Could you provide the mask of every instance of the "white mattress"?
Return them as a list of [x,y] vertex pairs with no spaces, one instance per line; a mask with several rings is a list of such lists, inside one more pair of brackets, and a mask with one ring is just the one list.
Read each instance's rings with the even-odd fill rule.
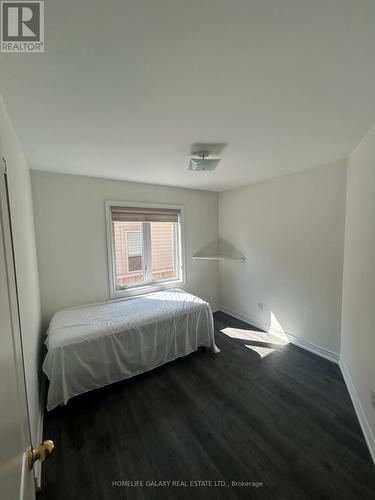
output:
[[216,352],[212,314],[208,303],[197,297],[178,289],[174,289],[132,298],[72,308],[57,312],[51,320],[47,334],[46,345],[48,351],[43,364],[43,369],[50,381],[47,405],[48,410],[67,402],[71,397],[114,382],[131,377],[193,352],[200,346],[210,347]]

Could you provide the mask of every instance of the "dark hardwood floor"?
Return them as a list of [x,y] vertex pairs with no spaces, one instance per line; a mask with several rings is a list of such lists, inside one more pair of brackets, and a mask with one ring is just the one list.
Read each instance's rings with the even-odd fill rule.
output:
[[[241,335],[236,329],[258,330],[223,313],[215,313],[216,342],[222,353],[216,354],[202,350],[142,375],[72,399],[66,407],[61,407],[46,414],[44,436],[55,441],[54,455],[43,465],[41,500],[184,499],[222,499],[253,498],[276,499],[371,499],[375,499],[375,471],[347,390],[337,365],[292,345],[279,345],[270,334],[248,335],[249,339],[240,339]],[[173,486],[172,481],[226,481],[206,486]],[[232,486],[232,481],[253,482],[259,486]],[[129,485],[126,481],[144,481],[143,486]],[[169,486],[156,485],[163,481],[171,481]],[[229,336],[220,331],[230,327]]]

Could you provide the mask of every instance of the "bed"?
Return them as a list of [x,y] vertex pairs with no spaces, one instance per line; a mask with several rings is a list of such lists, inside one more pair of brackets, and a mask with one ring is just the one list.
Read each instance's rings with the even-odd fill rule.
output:
[[208,303],[178,288],[135,297],[66,309],[55,313],[48,328],[46,342],[47,352],[43,365],[43,370],[50,382],[48,392],[47,411],[66,403],[72,397],[86,392],[139,374],[197,350],[201,346],[209,347],[215,352],[219,352],[215,345],[212,313]]

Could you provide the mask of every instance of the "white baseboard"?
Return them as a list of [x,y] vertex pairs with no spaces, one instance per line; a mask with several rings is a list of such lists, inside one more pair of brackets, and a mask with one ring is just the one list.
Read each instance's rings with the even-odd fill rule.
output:
[[[39,418],[37,430],[37,441],[33,446],[38,446],[43,440],[44,413],[45,401],[46,379],[43,373],[41,377],[40,400],[40,405]],[[34,465],[34,470],[36,490],[39,491],[41,488],[41,475],[42,463],[38,460]]]
[[375,465],[375,438],[367,419],[366,415],[364,411],[356,390],[348,368],[341,358],[339,365],[356,413],[364,436],[366,442],[369,449],[370,454]]
[[250,324],[269,333],[281,334],[280,333],[280,332],[273,331],[273,329],[271,329],[266,325],[247,315],[243,315],[243,314],[237,311],[226,306],[220,305],[222,306],[216,306],[218,307],[217,311],[221,311],[238,319],[245,322]]
[[316,344],[297,337],[287,332],[286,332],[289,342],[295,345],[311,352],[324,358],[337,364],[339,363],[340,358],[339,354],[326,348],[320,346]]
[[217,306],[215,312],[220,310],[238,319],[255,326],[269,333],[277,335],[286,335],[290,343],[309,351],[333,362],[338,363],[340,358],[339,354],[313,343],[297,337],[289,332],[274,328],[251,317],[238,312],[226,306]]

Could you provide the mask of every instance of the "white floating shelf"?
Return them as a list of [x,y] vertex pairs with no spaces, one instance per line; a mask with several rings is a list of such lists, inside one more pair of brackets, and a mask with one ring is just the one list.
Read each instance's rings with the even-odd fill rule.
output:
[[243,262],[246,260],[245,257],[241,257],[223,256],[202,256],[196,255],[192,257],[195,260],[230,260]]

